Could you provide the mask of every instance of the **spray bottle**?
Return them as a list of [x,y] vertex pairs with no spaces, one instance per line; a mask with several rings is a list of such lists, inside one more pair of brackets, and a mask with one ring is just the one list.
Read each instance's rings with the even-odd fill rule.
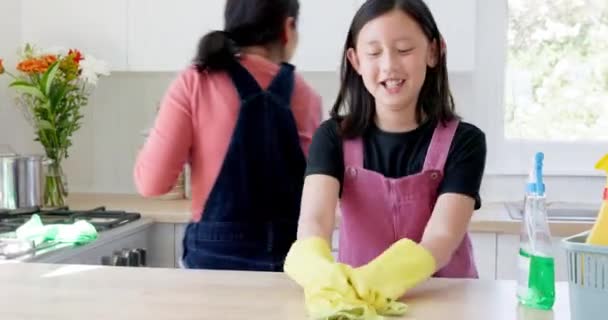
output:
[[552,309],[555,299],[555,267],[552,242],[546,211],[546,205],[545,186],[543,180],[543,167],[544,153],[537,153],[534,158],[534,163],[529,175],[524,202],[524,209],[520,239],[520,247],[518,259],[518,275],[517,298],[522,305],[533,308],[547,310]]
[[[597,218],[596,222],[587,239],[587,244],[597,245],[608,246],[608,180],[603,193],[603,200],[602,205]],[[604,170],[608,175],[608,154],[607,154],[597,163],[595,168],[599,170]]]

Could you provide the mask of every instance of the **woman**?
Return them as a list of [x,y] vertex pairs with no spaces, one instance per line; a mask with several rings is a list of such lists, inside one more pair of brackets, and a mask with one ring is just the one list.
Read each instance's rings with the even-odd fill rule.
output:
[[225,27],[223,31],[213,31],[202,38],[193,66],[180,74],[167,92],[151,135],[138,157],[134,175],[137,188],[143,196],[154,196],[169,192],[187,160],[191,165],[193,201],[192,206],[193,221],[188,225],[184,239],[183,265],[189,268],[197,268],[281,271],[288,248],[295,240],[305,165],[305,158],[312,136],[320,120],[321,99],[299,76],[295,76],[293,66],[287,63],[293,55],[298,39],[296,26],[299,8],[298,0],[227,0],[225,10]]

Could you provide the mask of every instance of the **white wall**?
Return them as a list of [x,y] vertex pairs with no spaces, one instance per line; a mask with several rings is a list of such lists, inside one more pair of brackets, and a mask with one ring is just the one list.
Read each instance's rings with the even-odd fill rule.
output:
[[[0,146],[9,143],[16,148],[29,150],[35,146],[35,143],[22,137],[28,136],[30,131],[27,124],[22,115],[18,113],[12,100],[9,95],[9,91],[8,86],[10,79],[6,74],[0,77]],[[11,71],[15,68],[17,47],[20,41],[20,19],[19,21],[21,6],[20,1],[0,1],[0,58],[4,58],[4,65],[7,70]]]
[[[174,77],[175,73],[115,73],[109,77],[101,80],[86,109],[84,126],[76,135],[70,157],[66,164],[70,190],[76,192],[133,193],[132,168],[136,153],[143,140],[140,133],[152,123],[157,104],[167,86]],[[502,85],[500,78],[505,44],[499,36],[503,33],[504,21],[500,21],[500,9],[496,3],[507,4],[500,1],[478,1],[477,12],[478,25],[477,32],[477,70],[472,74],[450,74],[452,90],[455,96],[458,111],[466,121],[474,123],[488,134],[488,174],[484,180],[482,191],[483,201],[520,200],[525,177],[519,175],[500,175],[500,163],[505,160],[496,158],[496,125],[496,114],[501,108]],[[0,144],[11,143],[20,152],[34,152],[40,149],[33,140],[32,131],[7,98],[6,79],[0,81]],[[568,201],[598,202],[603,180],[598,177],[550,177],[547,182],[549,198]],[[18,15],[9,12],[18,12],[18,1],[2,1],[0,8],[0,57],[6,52],[15,52],[19,23],[15,20]],[[310,72],[303,75],[323,97],[326,117],[335,97],[338,87],[338,75],[330,72]]]
[[[132,180],[132,168],[138,150],[144,140],[141,132],[152,125],[158,104],[170,82],[175,78],[175,73],[137,73],[119,72],[101,80],[91,97],[89,105],[84,109],[84,124],[74,137],[74,143],[65,167],[70,191],[77,192],[129,193],[135,192]],[[20,153],[41,152],[40,147],[33,141],[33,129],[22,120],[23,116],[10,104],[6,103],[1,112],[0,123],[0,144],[12,144]],[[323,97],[325,110],[324,115],[328,114],[338,86],[337,73],[312,72],[304,75]],[[13,95],[6,89],[6,83],[1,87],[3,106],[8,99],[5,95]]]

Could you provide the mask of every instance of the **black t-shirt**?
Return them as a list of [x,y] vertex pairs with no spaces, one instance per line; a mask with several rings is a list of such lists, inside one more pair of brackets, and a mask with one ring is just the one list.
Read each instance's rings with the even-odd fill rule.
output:
[[[364,155],[364,168],[370,170],[378,172],[389,178],[399,178],[421,172],[434,131],[435,127],[433,123],[428,122],[411,131],[399,133],[384,132],[374,125],[363,135]],[[460,122],[451,145],[444,170],[444,177],[439,187],[438,194],[449,193],[457,193],[467,195],[475,199],[475,209],[479,209],[481,205],[479,191],[485,166],[486,154],[486,146],[485,135],[480,129],[469,123]],[[339,180],[341,188],[344,174],[344,162],[342,144],[342,139],[338,132],[338,124],[336,120],[331,119],[323,122],[315,134],[310,148],[306,175],[319,174],[332,176]]]

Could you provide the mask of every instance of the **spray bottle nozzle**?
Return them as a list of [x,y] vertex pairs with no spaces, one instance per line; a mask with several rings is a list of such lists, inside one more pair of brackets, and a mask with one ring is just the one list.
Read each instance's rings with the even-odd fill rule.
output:
[[527,192],[539,195],[539,196],[543,196],[545,192],[545,187],[543,179],[543,169],[544,153],[539,152],[535,154],[534,160],[534,164],[530,173],[528,182],[527,187]]

